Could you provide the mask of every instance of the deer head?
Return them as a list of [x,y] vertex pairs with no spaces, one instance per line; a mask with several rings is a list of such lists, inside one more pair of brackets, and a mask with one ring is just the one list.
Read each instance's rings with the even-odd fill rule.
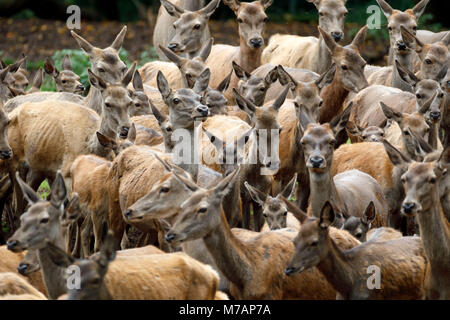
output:
[[134,73],[132,81],[133,85],[133,90],[130,90],[130,94],[133,100],[133,105],[129,108],[128,112],[131,117],[144,115],[151,114],[150,101],[144,90],[144,86],[140,75],[137,69]]
[[78,94],[83,94],[85,87],[81,84],[79,76],[73,72],[72,66],[69,55],[65,55],[62,62],[62,70],[60,71],[56,68],[52,60],[48,57],[44,65],[44,69],[46,73],[50,75],[56,83],[56,87],[58,92],[66,92]]
[[8,129],[10,122],[8,115],[4,110],[2,106],[0,106],[0,159],[5,160],[11,159],[13,156],[13,152],[9,144],[8,135]]
[[253,200],[260,205],[263,209],[263,215],[271,231],[279,229],[286,228],[287,224],[287,219],[288,209],[285,202],[280,197],[290,198],[293,194],[295,190],[297,179],[297,174],[295,174],[293,178],[284,188],[279,194],[273,197],[262,192],[256,188],[249,185],[247,181],[244,184]]
[[150,104],[152,111],[153,114],[157,120],[161,131],[163,136],[165,146],[165,150],[167,153],[171,153],[171,150],[174,148],[175,144],[172,140],[172,135],[174,130],[169,118],[169,117],[160,112],[153,104],[150,100]]
[[313,3],[316,7],[319,14],[319,26],[324,30],[337,42],[338,42],[344,38],[344,26],[345,18],[348,12],[345,6],[347,0],[307,0],[308,2]]
[[205,7],[197,11],[192,12],[181,8],[166,0],[161,0],[161,2],[168,14],[177,19],[172,26],[174,30],[174,36],[169,41],[168,48],[175,53],[182,54],[190,56],[198,51],[202,46],[202,42],[205,32],[206,32],[209,19],[220,4],[220,0],[213,0]]
[[337,44],[329,34],[319,26],[318,29],[324,40],[327,47],[331,54],[332,61],[336,66],[335,78],[349,91],[358,92],[368,86],[367,80],[364,75],[364,70],[366,63],[364,59],[360,56],[360,51],[363,44],[368,27],[367,25],[361,28],[351,43],[344,47]]
[[203,97],[205,104],[209,107],[211,116],[218,115],[228,115],[227,108],[227,104],[228,102],[224,95],[227,90],[228,90],[230,83],[232,72],[218,85],[218,87],[214,89],[208,87],[203,93]]
[[344,223],[343,229],[346,230],[353,236],[360,241],[363,242],[367,241],[367,233],[371,227],[371,223],[375,220],[376,216],[376,209],[374,203],[371,201],[363,214],[360,218],[352,216]]
[[107,83],[115,83],[120,82],[124,75],[128,70],[124,62],[119,58],[118,52],[121,47],[127,31],[127,27],[125,25],[110,46],[104,49],[101,49],[94,46],[73,31],[71,31],[71,34],[77,42],[80,47],[88,56],[91,63],[91,68],[93,72],[103,78]]
[[23,57],[16,62],[10,65],[10,69],[6,76],[5,82],[10,88],[17,93],[14,95],[24,94],[29,84],[27,77],[28,74],[26,70],[26,60],[27,58],[24,54]]
[[347,133],[348,131],[349,135],[355,138],[359,138],[360,142],[382,142],[384,139],[384,129],[380,128],[376,126],[370,126],[366,128],[363,128],[351,121],[348,121],[346,125]]
[[238,0],[224,0],[223,2],[233,10],[237,18],[237,21],[239,25],[239,35],[242,42],[243,40],[249,48],[256,49],[262,48],[264,44],[264,37],[265,26],[268,20],[265,10],[273,3],[273,0],[261,0],[248,3],[249,2],[241,2]]
[[252,75],[246,71],[234,61],[232,64],[234,72],[239,79],[238,86],[238,92],[245,98],[249,101],[259,107],[263,105],[266,97],[267,92],[272,84],[278,80],[278,75],[276,67],[270,71],[268,73],[264,78]]

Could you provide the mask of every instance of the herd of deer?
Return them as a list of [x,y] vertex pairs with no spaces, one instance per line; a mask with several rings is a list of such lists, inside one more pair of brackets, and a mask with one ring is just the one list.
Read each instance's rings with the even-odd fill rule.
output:
[[[390,40],[388,67],[368,66],[360,54],[368,27],[361,28],[349,45],[343,46],[346,0],[309,0],[319,11],[319,38],[273,34],[264,50],[265,11],[274,0],[244,1],[222,0],[235,13],[239,28],[240,46],[213,44],[207,22],[221,1],[181,0],[162,0],[153,39],[161,61],[149,62],[137,71],[135,63],[128,68],[118,55],[128,29],[124,27],[107,49],[97,48],[73,31],[72,36],[90,59],[88,96],[81,96],[84,88],[66,56],[59,71],[49,58],[43,70],[54,79],[58,92],[39,92],[44,72],[39,70],[30,91],[24,57],[12,65],[0,65],[0,202],[4,217],[14,233],[0,249],[0,298],[9,299],[450,299],[450,131],[450,32],[433,33],[416,28],[429,0],[424,0],[404,12],[392,8],[385,0],[377,0],[388,21]],[[190,139],[200,141],[183,150],[191,161],[176,162],[180,145]],[[374,266],[379,268],[379,287],[370,289],[368,270]],[[45,178],[51,186],[51,194],[44,201],[36,192]],[[79,270],[79,286],[68,286],[69,270]],[[265,156],[257,156],[261,144],[273,146]],[[201,165],[195,162],[196,153],[202,155]]]

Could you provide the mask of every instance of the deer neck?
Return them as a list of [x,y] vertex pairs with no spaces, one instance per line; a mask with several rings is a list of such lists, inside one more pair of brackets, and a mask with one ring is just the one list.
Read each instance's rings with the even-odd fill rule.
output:
[[85,106],[93,110],[99,114],[101,117],[102,113],[102,109],[103,99],[100,90],[92,86],[91,87],[88,94],[85,99]]
[[330,53],[328,49],[322,36],[320,34],[318,41],[316,52],[315,56],[317,57],[316,70],[314,70],[317,74],[322,74],[327,71],[330,66],[332,62]]
[[[403,80],[400,75],[397,68],[393,65],[392,67],[391,86],[411,93],[414,93],[412,86]],[[413,56],[411,52],[410,54],[402,55],[397,55],[396,58],[400,63],[403,66],[408,70],[412,70],[414,69],[413,62]]]
[[353,271],[354,269],[351,264],[348,260],[345,254],[327,234],[326,246],[327,248],[327,255],[321,261],[317,266],[317,267],[323,274],[328,281],[334,288],[338,292],[348,299],[349,296],[354,286],[354,281],[352,278]]
[[242,37],[240,37],[240,45],[238,57],[238,64],[248,72],[251,73],[256,69],[261,66],[261,62],[262,48],[250,48],[247,44],[246,40]]
[[338,78],[338,74],[336,73],[331,84],[323,89],[321,96],[323,100],[323,106],[320,111],[319,120],[320,118],[320,123],[326,123],[331,121],[332,119],[343,111],[343,104],[349,93],[349,91],[343,86],[341,82]]
[[439,149],[438,148],[439,134],[441,120],[437,122],[433,122],[430,127],[430,132],[428,141],[431,147],[435,150]]
[[241,290],[243,290],[245,286],[251,279],[252,266],[250,252],[241,241],[234,236],[226,220],[222,207],[220,205],[221,215],[221,224],[217,229],[213,230],[205,237],[203,239],[207,248],[214,260],[219,270],[224,274],[226,278]]
[[[52,261],[50,254],[50,247],[45,247],[42,249],[37,250],[37,254],[43,277],[44,282],[50,299],[56,299],[67,292],[67,285],[65,279],[66,269],[58,266]],[[54,235],[51,240],[52,244],[53,244],[64,250],[64,244],[63,237],[59,229]]]
[[437,186],[428,199],[422,203],[422,212],[417,215],[420,231],[422,241],[431,265],[436,268],[446,265],[448,265],[448,260],[450,253],[450,230],[448,221],[444,215],[440,201],[438,189]]
[[329,170],[323,173],[313,173],[309,168],[310,184],[310,205],[308,209],[308,214],[314,216],[318,217],[323,207],[328,200],[338,213],[342,213],[343,205]]
[[[195,121],[192,127],[184,128],[189,135],[190,143],[186,144],[186,141],[181,140],[176,143],[172,151],[175,154],[180,157],[181,162],[176,164],[183,169],[192,175],[194,181],[197,181],[198,177],[199,166],[201,154],[198,153],[200,149],[198,145],[201,141],[201,134],[202,123],[198,121]],[[189,146],[189,150],[185,150],[185,146]],[[185,156],[189,153],[189,157]]]

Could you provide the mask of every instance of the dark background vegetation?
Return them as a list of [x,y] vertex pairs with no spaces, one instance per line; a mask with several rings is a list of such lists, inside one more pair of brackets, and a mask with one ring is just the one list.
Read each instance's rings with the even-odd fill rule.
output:
[[[43,65],[43,61],[51,56],[59,67],[65,52],[70,54],[76,72],[81,74],[83,82],[87,82],[86,69],[90,64],[70,34],[65,23],[69,15],[65,11],[69,5],[75,4],[81,7],[81,30],[75,30],[92,43],[100,47],[106,47],[112,42],[115,36],[125,24],[129,27],[121,55],[122,59],[129,64],[133,61],[138,61],[140,65],[157,58],[152,43],[153,29],[160,3],[159,0],[0,0],[0,57],[8,63],[16,61],[23,51],[28,57],[28,68],[32,73]],[[314,5],[304,0],[275,0],[268,12],[270,19],[266,32],[267,40],[273,33],[282,33],[317,36],[318,13]],[[234,13],[222,3],[212,18],[210,25],[216,43],[238,45],[237,26]],[[362,54],[369,63],[382,65],[389,46],[386,19],[382,16],[382,30],[369,30]],[[366,11],[368,6],[377,4],[375,0],[348,0],[346,5],[349,11],[346,21],[346,41],[347,43],[366,22],[368,15]],[[425,13],[420,20],[420,28],[436,31],[440,31],[448,27],[449,21],[442,6],[449,0],[431,0]],[[418,0],[388,0],[392,7],[403,10],[413,7]],[[54,87],[48,76],[43,88],[52,91]]]

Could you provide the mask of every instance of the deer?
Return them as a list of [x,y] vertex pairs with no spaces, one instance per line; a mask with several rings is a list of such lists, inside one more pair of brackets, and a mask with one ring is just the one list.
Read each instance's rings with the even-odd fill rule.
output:
[[[127,66],[119,57],[118,52],[121,47],[128,28],[124,26],[110,46],[106,48],[102,49],[94,46],[82,37],[73,31],[71,31],[71,35],[76,41],[79,46],[87,55],[91,64],[91,70],[96,74],[103,78],[108,83],[119,83],[128,70]],[[102,97],[101,92],[98,88],[92,87],[85,98],[77,94],[62,92],[40,92],[17,97],[8,101],[4,106],[6,111],[10,112],[25,102],[40,102],[46,100],[50,100],[67,101],[83,105],[95,111],[100,115],[102,111]]]
[[20,95],[24,95],[29,84],[28,77],[27,79],[28,73],[26,69],[26,61],[27,57],[23,53],[23,57],[14,63],[7,68],[4,62],[3,71],[7,70],[6,72],[4,81],[14,96]]
[[172,88],[176,89],[185,88],[193,88],[197,80],[207,67],[206,67],[205,63],[211,51],[213,43],[213,38],[210,38],[201,48],[201,49],[197,55],[191,59],[180,56],[170,50],[160,46],[160,50],[167,58],[171,62],[157,61],[147,63],[139,69],[142,74],[144,83],[151,87],[157,87],[157,75],[159,71],[163,72]]
[[[287,67],[308,69],[320,74],[326,71],[332,63],[332,58],[323,37],[319,32],[319,38],[313,37],[303,37],[292,35],[285,35],[277,34],[272,36],[269,41],[268,45],[263,52],[262,63],[269,63],[277,65],[282,65]],[[347,0],[306,0],[314,4],[319,14],[319,26],[338,44],[344,37],[344,26],[345,18],[348,12],[345,6]]]
[[134,73],[132,81],[133,90],[129,90],[131,94],[133,101],[133,105],[128,111],[130,117],[135,117],[143,115],[147,115],[152,114],[150,103],[152,103],[149,98],[145,92],[144,86],[140,74],[137,69]]
[[409,9],[403,12],[392,8],[385,0],[376,0],[387,19],[388,23],[389,36],[390,40],[390,45],[388,57],[388,65],[394,65],[394,55],[401,55],[407,53],[408,49],[402,37],[401,27],[403,26],[405,29],[415,35],[417,31],[418,21],[424,12],[429,0],[422,0],[411,9]]
[[15,273],[9,272],[2,272],[0,275],[0,299],[5,300],[15,300],[19,299],[30,300],[47,300],[46,296],[41,292],[31,285],[25,280]]
[[35,74],[34,78],[33,79],[32,86],[27,92],[27,94],[31,94],[33,93],[40,92],[43,80],[44,75],[43,70],[44,69],[40,68],[39,69]]
[[365,60],[361,57],[360,52],[368,28],[367,25],[360,29],[350,44],[344,47],[337,44],[329,34],[319,27],[319,31],[323,38],[331,55],[333,63],[337,66],[331,84],[322,90],[321,95],[324,105],[321,109],[319,119],[320,123],[330,122],[334,117],[342,112],[344,108],[344,103],[350,92],[357,93],[366,88],[368,84],[364,74],[364,68],[366,64]]
[[426,299],[440,299],[444,300],[450,298],[449,285],[449,279],[443,275],[448,274],[448,259],[450,255],[450,228],[449,221],[445,218],[441,202],[440,201],[439,182],[447,173],[447,169],[450,162],[450,148],[447,147],[438,161],[423,163],[412,162],[409,166],[407,171],[402,177],[402,183],[405,189],[406,196],[402,204],[402,212],[407,215],[412,215],[417,216],[420,230],[421,238],[430,267],[426,274],[425,283],[425,295]]
[[286,228],[292,228],[298,230],[300,227],[298,220],[289,212],[283,200],[279,199],[281,195],[289,199],[294,193],[297,180],[297,174],[295,174],[291,181],[288,183],[280,193],[273,197],[268,194],[262,192],[256,188],[253,187],[246,182],[244,184],[254,201],[258,203],[263,209],[263,216],[265,220],[265,224],[261,230],[276,230]]
[[[382,190],[378,182],[371,176],[359,170],[352,170],[341,173],[333,177],[331,171],[334,154],[334,146],[336,140],[329,124],[320,125],[309,120],[306,124],[299,129],[303,131],[303,136],[300,141],[303,150],[305,162],[308,169],[309,175],[311,194],[308,209],[308,214],[317,218],[325,204],[328,200],[336,210],[337,215],[337,219],[333,220],[339,228],[345,221],[352,216],[360,217],[366,207],[373,201],[378,214],[377,221],[374,225],[378,226],[382,226],[386,225],[388,212],[388,206]],[[361,184],[365,186],[364,190],[360,188]],[[359,199],[358,203],[354,199]]]
[[210,39],[210,33],[208,25],[209,19],[220,4],[220,0],[212,0],[203,8],[205,0],[175,0],[171,2],[166,0],[161,0],[161,6],[159,10],[154,30],[153,43],[160,59],[165,61],[166,57],[160,47],[167,48],[175,53],[179,54],[186,58],[190,59],[198,56],[203,44]]
[[44,64],[44,69],[46,73],[52,77],[56,84],[56,88],[57,92],[68,92],[81,95],[84,91],[84,87],[80,81],[80,77],[73,71],[72,64],[70,58],[68,54],[66,54],[62,61],[61,71],[57,69],[53,62],[50,58],[47,58]]
[[[239,47],[235,47],[226,45],[214,45],[210,55],[205,64],[211,69],[211,87],[217,87],[222,80],[233,71],[232,62],[234,61],[250,73],[261,65],[262,48],[264,45],[264,36],[265,26],[268,18],[265,12],[274,0],[261,0],[250,2],[241,2],[238,0],[224,0],[223,3],[229,7],[235,13],[239,27]],[[232,75],[229,88],[225,95],[230,105],[234,105],[232,89],[236,88],[239,81],[235,75]]]
[[369,126],[365,128],[358,125],[351,121],[348,121],[345,127],[349,137],[353,143],[364,142],[380,142],[384,141],[385,133],[384,129],[377,126]]
[[11,65],[9,65],[5,68],[0,70],[0,104],[4,105],[5,104],[10,100],[17,96],[20,96],[24,93],[13,88],[11,88],[8,82],[8,77],[7,77],[11,69]]
[[[292,240],[295,233],[287,230],[273,231],[262,233],[251,241],[243,241],[240,236],[231,231],[225,217],[221,203],[224,196],[235,182],[239,175],[240,167],[213,188],[207,189],[197,187],[194,191],[189,183],[184,186],[194,192],[181,206],[181,212],[175,223],[165,237],[167,241],[174,244],[187,242],[202,238],[217,266],[230,282],[230,294],[237,299],[319,299],[335,297],[335,293],[330,288],[314,270],[303,277],[286,278],[283,274],[283,265],[293,251]],[[338,230],[341,243],[343,247],[353,247],[359,241]],[[180,178],[183,183],[186,179]]]
[[376,209],[374,204],[371,201],[360,218],[354,217],[350,217],[344,224],[343,229],[346,230],[353,236],[361,242],[372,241],[386,241],[395,239],[400,238],[403,236],[401,232],[392,228],[387,227],[371,228],[372,224],[376,217]]
[[[421,239],[417,237],[403,237],[399,239],[381,242],[368,241],[348,250],[342,250],[330,236],[330,227],[337,217],[331,202],[326,202],[321,211],[319,217],[308,217],[302,225],[295,240],[295,252],[285,269],[285,273],[290,276],[301,274],[312,267],[316,267],[326,278],[342,299],[350,300],[375,299],[423,299],[425,293],[423,283],[428,266],[424,248]],[[370,266],[377,266],[380,273],[379,289],[373,290],[368,284],[368,271]],[[402,276],[398,275],[398,266],[401,266]]]
[[[70,187],[70,167],[77,156],[91,153],[104,157],[112,157],[110,148],[102,144],[105,136],[114,140],[118,134],[120,138],[127,138],[131,126],[131,122],[128,115],[128,107],[132,104],[132,100],[129,96],[126,87],[131,80],[136,65],[134,64],[127,72],[119,83],[108,84],[102,77],[98,76],[88,69],[89,78],[92,86],[99,90],[103,100],[101,104],[102,111],[100,117],[92,110],[84,106],[68,102],[51,100],[34,103],[26,103],[22,105],[9,115],[11,120],[9,127],[9,142],[15,155],[13,168],[25,160],[31,169],[30,184],[35,191],[46,177],[51,183],[55,177],[57,170],[62,170],[62,174]],[[31,151],[28,146],[33,146]]]

